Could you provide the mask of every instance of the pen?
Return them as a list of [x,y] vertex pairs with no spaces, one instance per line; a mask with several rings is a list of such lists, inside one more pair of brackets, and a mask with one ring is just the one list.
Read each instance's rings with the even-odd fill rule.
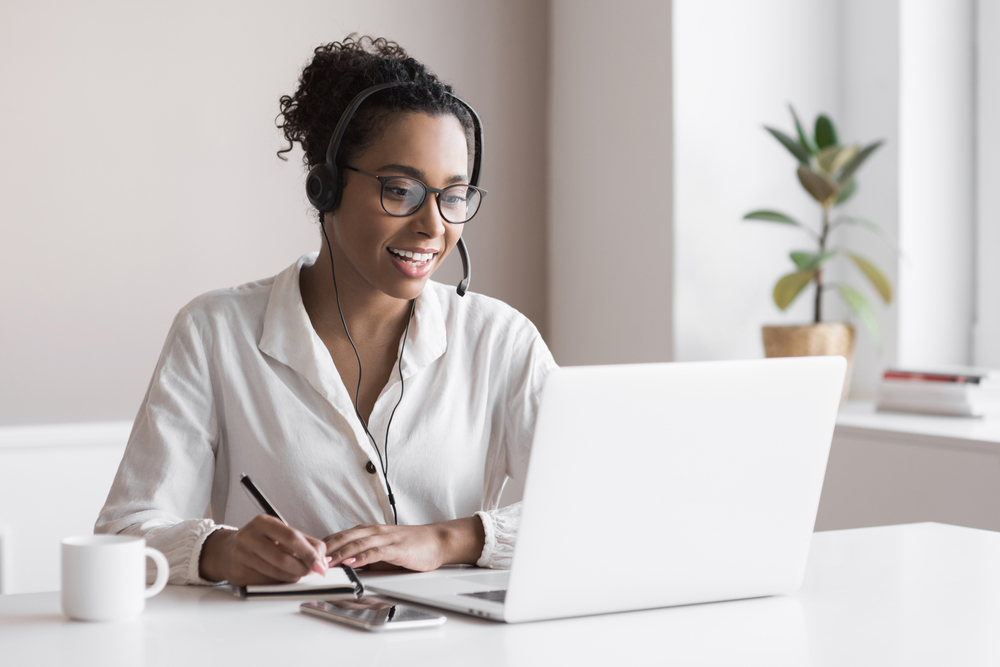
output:
[[[253,503],[265,514],[276,518],[287,526],[288,524],[266,497],[256,486],[251,479],[246,473],[241,473],[240,482],[244,490]],[[321,558],[319,562],[324,573],[326,569],[326,561]]]
[[276,518],[286,525],[288,524],[259,489],[255,486],[250,477],[246,473],[241,474],[240,482],[248,496],[251,500],[263,513]]

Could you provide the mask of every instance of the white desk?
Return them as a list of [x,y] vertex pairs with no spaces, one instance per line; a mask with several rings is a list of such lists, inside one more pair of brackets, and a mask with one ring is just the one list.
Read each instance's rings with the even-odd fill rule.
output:
[[59,613],[58,592],[0,596],[0,662],[4,665],[268,665],[376,665],[416,667],[424,665],[613,665],[650,664],[843,666],[1000,665],[1000,534],[934,523],[816,533],[805,585],[797,596],[701,605],[509,626],[449,613],[449,621],[442,628],[381,635],[364,632],[298,614],[296,602],[241,602],[222,589],[170,587],[151,601],[140,619],[116,624],[90,624],[66,621]]

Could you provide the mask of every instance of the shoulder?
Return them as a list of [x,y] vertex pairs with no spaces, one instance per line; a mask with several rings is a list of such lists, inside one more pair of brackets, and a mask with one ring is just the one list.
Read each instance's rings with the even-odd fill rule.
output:
[[241,330],[257,336],[262,328],[274,280],[274,276],[232,287],[214,290],[198,296],[183,307],[176,316],[174,324],[175,329],[183,327],[205,339],[214,338],[224,331],[231,335]]
[[537,329],[527,317],[511,306],[498,299],[468,291],[464,297],[457,294],[453,286],[429,281],[424,289],[424,296],[434,299],[441,311],[450,340],[456,337],[480,338],[484,336],[508,338],[512,336],[533,338],[539,336]]
[[531,366],[535,359],[546,365],[554,365],[550,352],[535,325],[524,315],[516,309],[502,301],[479,293],[467,292],[464,297],[459,296],[452,285],[428,282],[423,294],[434,299],[443,319],[449,355],[464,364],[474,364],[507,373],[510,369]]

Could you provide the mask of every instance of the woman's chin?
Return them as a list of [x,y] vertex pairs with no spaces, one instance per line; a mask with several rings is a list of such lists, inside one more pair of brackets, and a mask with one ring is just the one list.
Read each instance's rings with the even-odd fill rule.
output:
[[401,280],[397,277],[384,283],[381,290],[384,293],[394,298],[408,301],[416,298],[421,294],[430,278],[430,274],[420,278],[409,278]]

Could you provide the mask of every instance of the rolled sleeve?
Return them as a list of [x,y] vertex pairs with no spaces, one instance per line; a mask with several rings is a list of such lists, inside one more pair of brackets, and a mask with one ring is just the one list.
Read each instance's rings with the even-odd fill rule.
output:
[[[138,530],[146,540],[147,545],[162,552],[167,559],[170,568],[169,583],[178,584],[214,585],[221,582],[208,581],[200,576],[200,558],[203,545],[208,536],[220,529],[236,530],[235,528],[216,523],[209,519],[183,521],[156,529],[150,529],[143,532]],[[147,561],[147,578],[151,581],[156,567]]]
[[479,567],[495,569],[510,569],[512,562],[521,513],[521,502],[494,510],[476,512],[476,516],[482,520],[485,533],[485,539],[483,551],[476,563]]

